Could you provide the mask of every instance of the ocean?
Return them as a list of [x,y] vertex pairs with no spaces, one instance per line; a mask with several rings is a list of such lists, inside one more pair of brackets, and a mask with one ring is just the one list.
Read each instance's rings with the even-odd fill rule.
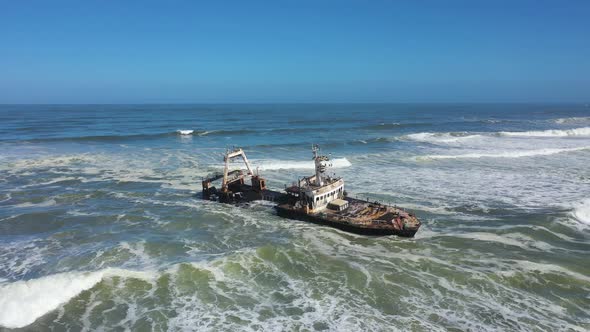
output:
[[[324,331],[585,331],[590,330],[590,106],[571,104],[296,104],[200,105],[0,105],[0,330],[102,331]],[[396,204],[416,213],[423,223],[415,238],[360,236],[317,225],[276,217],[270,202],[258,202],[245,209],[198,199],[201,177],[222,169],[224,150],[241,146],[270,187],[278,190],[313,171],[310,146],[315,143],[332,156],[333,172],[343,177],[349,195]]]

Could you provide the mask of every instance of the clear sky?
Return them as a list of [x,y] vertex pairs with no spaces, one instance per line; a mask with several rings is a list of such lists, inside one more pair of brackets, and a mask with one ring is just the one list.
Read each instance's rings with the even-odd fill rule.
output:
[[17,1],[0,1],[0,103],[138,103],[205,102],[590,102],[590,0],[523,1],[417,1],[302,1],[90,1]]

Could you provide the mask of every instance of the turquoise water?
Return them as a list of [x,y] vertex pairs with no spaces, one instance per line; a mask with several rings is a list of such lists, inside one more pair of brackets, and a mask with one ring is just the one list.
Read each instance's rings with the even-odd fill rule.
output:
[[[0,106],[0,329],[74,331],[85,330],[314,331],[469,330],[584,331],[590,329],[590,112],[588,105],[434,104],[352,105],[124,105]],[[310,144],[319,143],[325,153],[332,153],[334,172],[344,178],[350,195],[387,201],[413,210],[424,223],[414,239],[359,236],[307,223],[278,218],[268,202],[260,202],[245,209],[198,200],[194,196],[200,189],[200,177],[221,169],[224,149],[240,145],[274,190],[312,172]],[[184,136],[178,130],[194,131]]]

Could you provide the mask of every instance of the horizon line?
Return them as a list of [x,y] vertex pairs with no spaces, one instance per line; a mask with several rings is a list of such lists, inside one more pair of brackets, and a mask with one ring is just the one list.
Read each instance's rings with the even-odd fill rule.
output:
[[464,105],[469,104],[575,104],[579,105],[590,106],[590,101],[586,102],[576,101],[419,101],[397,102],[393,101],[389,102],[305,102],[288,102],[283,102],[122,102],[118,103],[110,102],[67,103],[0,103],[0,106],[60,106],[93,105],[315,105],[319,104],[328,105],[364,105],[368,104],[381,105],[404,104],[460,104]]

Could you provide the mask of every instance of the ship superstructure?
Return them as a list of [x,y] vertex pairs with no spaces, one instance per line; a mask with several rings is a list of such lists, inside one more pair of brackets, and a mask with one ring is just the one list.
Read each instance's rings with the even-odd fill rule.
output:
[[312,147],[314,166],[315,164],[315,174],[311,176],[300,179],[296,185],[286,189],[289,194],[297,193],[296,197],[299,197],[299,202],[296,203],[298,206],[305,209],[306,213],[316,213],[326,209],[333,201],[344,199],[344,179],[337,177],[331,177],[324,174],[330,166],[330,160],[328,156],[320,155],[320,150],[318,144]]
[[[283,217],[307,221],[336,228],[355,233],[373,235],[396,235],[408,237],[413,237],[418,230],[421,224],[414,214],[405,211],[399,207],[348,197],[344,187],[344,180],[339,177],[327,175],[328,170],[331,165],[329,157],[320,153],[319,145],[313,145],[312,150],[315,171],[313,175],[301,178],[291,186],[287,187],[284,193],[267,189],[265,179],[254,173],[243,150],[239,149],[228,150],[225,155],[224,173],[202,179],[203,198],[226,203],[239,204],[259,200],[275,201],[277,214]],[[241,158],[246,166],[247,171],[239,170],[229,171],[229,162],[235,158]],[[211,183],[222,178],[221,190],[217,190]],[[249,177],[251,184],[245,183]]]

